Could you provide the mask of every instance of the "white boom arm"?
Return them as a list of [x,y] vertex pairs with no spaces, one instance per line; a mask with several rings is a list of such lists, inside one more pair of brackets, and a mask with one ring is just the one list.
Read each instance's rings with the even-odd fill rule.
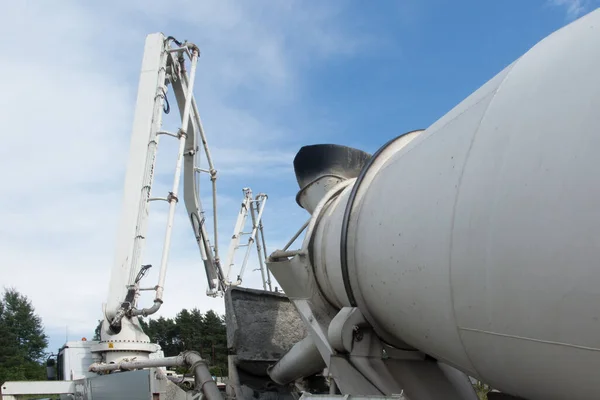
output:
[[146,233],[149,208],[150,189],[152,185],[158,140],[157,133],[161,128],[163,103],[166,96],[166,87],[164,83],[166,76],[166,55],[163,50],[164,45],[162,35],[152,35],[147,38],[138,88],[138,92],[125,181],[125,187],[120,221],[117,236],[115,259],[112,270],[106,307],[106,315],[110,320],[116,316],[139,269],[142,251]]
[[[140,329],[136,316],[154,314],[162,304],[175,209],[179,199],[178,191],[183,172],[184,188],[184,201],[205,268],[209,286],[208,294],[222,294],[224,289],[223,276],[219,262],[217,242],[216,195],[216,174],[193,93],[196,66],[200,50],[194,45],[157,33],[147,36],[141,72],[126,177],[122,212],[117,237],[116,255],[112,271],[107,302],[104,309],[105,317],[101,336],[103,341],[94,351],[125,350],[151,352],[144,344],[149,340]],[[140,289],[140,280],[150,266],[141,266],[142,255],[146,237],[150,201],[164,201],[168,203],[168,217],[158,281],[154,287]],[[158,145],[160,136],[171,137],[179,141],[172,190],[163,197],[151,197]],[[196,173],[208,172],[212,181],[214,224],[214,248],[210,243],[196,183]],[[162,130],[162,112],[168,112],[167,88],[170,84],[173,90],[181,117],[181,126],[175,133]],[[138,310],[137,303],[140,290],[156,291],[153,307]],[[198,168],[199,151],[204,151],[208,164],[208,169]],[[113,342],[132,343],[115,347]],[[190,62],[189,75],[186,66],[186,58]],[[105,342],[110,340],[114,347],[107,347]]]
[[[243,277],[249,258],[252,247],[256,244],[259,267],[261,274],[263,290],[272,290],[270,273],[265,265],[263,253],[266,255],[266,245],[264,235],[263,222],[262,218],[268,196],[264,193],[260,193],[254,197],[250,188],[243,188],[244,196],[238,216],[228,251],[226,262],[226,268],[225,285],[230,286],[241,286]],[[243,260],[238,274],[235,281],[230,281],[230,275],[235,263],[235,253],[241,247],[246,247]],[[250,214],[252,225],[251,232],[244,232],[248,215]],[[243,235],[250,235],[246,244],[240,244],[240,240]]]

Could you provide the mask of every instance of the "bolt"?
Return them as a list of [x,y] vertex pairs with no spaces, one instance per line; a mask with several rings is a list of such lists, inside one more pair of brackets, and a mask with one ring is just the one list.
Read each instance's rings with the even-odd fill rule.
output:
[[353,328],[354,337],[355,341],[359,342],[360,341],[363,339],[363,333],[360,329],[358,325],[355,325]]

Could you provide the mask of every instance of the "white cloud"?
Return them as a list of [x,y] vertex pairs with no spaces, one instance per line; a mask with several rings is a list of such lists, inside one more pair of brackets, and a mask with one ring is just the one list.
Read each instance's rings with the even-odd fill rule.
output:
[[[286,173],[291,186],[295,185],[290,165],[295,151],[307,137],[300,127],[285,127],[265,111],[300,105],[302,96],[301,69],[331,57],[350,56],[365,48],[366,37],[343,30],[343,16],[335,3],[276,2],[180,1],[166,3],[145,1],[88,3],[65,1],[12,2],[4,5],[0,18],[0,74],[4,77],[0,108],[0,184],[4,192],[0,199],[0,285],[15,287],[32,300],[56,346],[63,340],[66,325],[73,336],[91,335],[106,295],[113,256],[144,36],[156,30],[198,43],[202,51],[195,92],[220,176],[252,177]],[[175,234],[162,314],[170,317],[182,307],[223,310],[221,299],[209,299],[204,294],[206,286],[203,267],[182,206],[175,221]],[[283,244],[307,216],[290,198],[278,199],[272,194],[265,217],[271,220],[275,237],[267,237],[270,251]],[[241,194],[241,187],[220,187],[220,244],[224,258]],[[163,236],[166,207],[153,204],[145,259],[158,267]],[[159,150],[157,192],[166,191],[170,185],[174,143],[163,142]],[[259,287],[261,274],[248,269],[250,286]],[[277,191],[278,182],[271,184],[266,180],[257,191]],[[152,284],[157,275],[156,269],[145,279]]]
[[591,4],[595,1],[585,0],[549,0],[550,4],[556,6],[565,8],[567,17],[570,21],[571,20],[575,19],[590,11]]

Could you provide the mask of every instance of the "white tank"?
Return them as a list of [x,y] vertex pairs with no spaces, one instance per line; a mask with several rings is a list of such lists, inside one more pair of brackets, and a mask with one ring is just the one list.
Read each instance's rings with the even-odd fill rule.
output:
[[423,132],[416,132],[392,143],[372,157],[370,167],[327,208],[315,233],[312,254],[320,286],[333,305],[357,305],[383,339],[397,346],[410,345],[487,382],[499,390],[529,399],[587,399],[600,397],[600,167],[600,10],[595,11],[549,36]]

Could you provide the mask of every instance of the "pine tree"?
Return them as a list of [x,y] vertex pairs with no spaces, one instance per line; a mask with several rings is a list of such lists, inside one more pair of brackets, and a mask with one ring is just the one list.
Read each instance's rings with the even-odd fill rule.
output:
[[92,340],[96,341],[100,341],[101,337],[102,320],[98,320],[98,324],[95,329],[93,338]]
[[0,382],[11,380],[32,380],[45,379],[45,368],[43,363],[46,357],[45,350],[48,344],[48,339],[44,331],[41,318],[36,314],[33,306],[27,297],[21,294],[15,289],[5,289],[0,305]]
[[156,320],[150,319],[146,327],[142,326],[145,332],[149,337],[151,341],[160,345],[166,357],[167,356],[176,356],[184,350],[178,327],[173,319],[162,317],[162,316]]
[[224,318],[216,314],[213,310],[209,310],[204,316],[204,328],[202,333],[205,350],[206,349],[210,351],[209,359],[212,367],[216,374],[223,376],[226,374],[227,368],[227,352],[226,329]]

